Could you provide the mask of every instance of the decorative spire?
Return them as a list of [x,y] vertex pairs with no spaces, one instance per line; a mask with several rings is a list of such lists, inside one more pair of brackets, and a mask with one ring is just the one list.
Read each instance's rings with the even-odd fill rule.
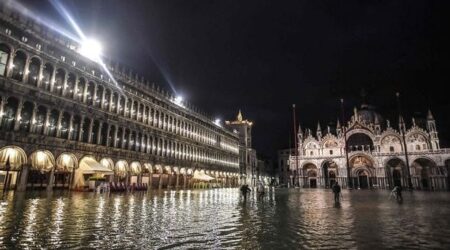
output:
[[340,122],[338,118],[337,120],[337,124],[336,127],[339,128],[341,128]]
[[303,132],[300,124],[299,123],[298,132],[299,134],[303,134]]
[[242,114],[240,108],[237,116],[237,119],[240,123],[243,119]]
[[415,119],[416,118],[412,117],[412,126],[415,127],[416,125]]
[[317,127],[317,131],[321,131],[320,121],[319,123],[318,121]]
[[434,116],[433,116],[431,111],[429,108],[427,115],[427,120],[434,120]]
[[327,126],[327,133],[330,134],[331,134],[331,130],[330,126]]
[[392,127],[390,125],[390,121],[388,120],[386,120],[387,126],[388,128]]
[[354,114],[354,120],[357,121],[358,121],[358,118],[357,109],[355,106],[353,110]]
[[379,125],[379,119],[377,115],[375,115],[374,122],[375,125]]

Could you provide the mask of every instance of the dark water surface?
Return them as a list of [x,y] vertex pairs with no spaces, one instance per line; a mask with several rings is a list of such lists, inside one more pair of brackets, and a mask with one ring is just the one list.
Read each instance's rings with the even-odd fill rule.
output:
[[405,201],[401,204],[388,199],[389,193],[385,191],[344,191],[341,206],[335,206],[329,190],[318,190],[279,189],[270,191],[262,201],[250,196],[245,202],[240,196],[237,189],[216,189],[210,190],[144,192],[131,194],[59,193],[10,193],[0,204],[0,249],[11,248],[34,248],[123,249],[184,249],[188,248],[203,249],[387,249],[450,249],[450,193],[417,192],[403,194]]

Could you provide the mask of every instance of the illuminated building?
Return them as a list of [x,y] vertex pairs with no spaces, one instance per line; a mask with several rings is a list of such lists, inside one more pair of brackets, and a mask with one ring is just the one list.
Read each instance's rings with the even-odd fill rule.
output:
[[189,187],[194,174],[212,177],[222,186],[233,186],[239,183],[239,140],[238,135],[218,125],[211,119],[183,100],[162,90],[131,71],[111,61],[99,62],[83,55],[80,44],[20,14],[0,5],[0,180],[5,181],[6,171],[9,175],[8,187],[16,187],[20,190],[43,187],[82,188],[86,186],[86,180],[93,176],[106,176],[111,181],[140,184],[145,183],[154,188],[176,187]]
[[[402,116],[399,116],[398,130],[392,127],[389,120],[385,120],[369,105],[363,104],[360,110],[354,109],[353,115],[348,123],[342,127],[338,121],[334,134],[329,126],[324,133],[318,123],[315,137],[308,128],[304,133],[300,127],[298,134],[299,144],[298,160],[295,156],[290,156],[289,162],[291,171],[290,180],[291,184],[298,175],[300,187],[331,187],[336,180],[343,187],[350,185],[354,188],[391,188],[395,185],[400,185],[404,187],[409,187],[409,179],[414,189],[445,190],[450,188],[450,148],[441,149],[435,120],[430,110],[425,119],[411,119],[411,126],[407,126]],[[295,167],[297,162],[299,167],[297,176]],[[406,154],[404,147],[406,143]]]

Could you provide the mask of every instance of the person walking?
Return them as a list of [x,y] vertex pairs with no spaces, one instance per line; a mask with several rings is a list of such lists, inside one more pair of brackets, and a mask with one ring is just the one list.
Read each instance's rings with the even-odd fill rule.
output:
[[401,186],[395,185],[392,191],[393,195],[394,194],[397,201],[401,201],[403,200],[402,195],[402,190]]
[[339,184],[337,183],[339,182],[334,182],[336,183],[332,186],[332,190],[334,194],[334,197],[335,203],[339,203],[340,202],[340,198],[341,188]]
[[265,193],[265,189],[263,183],[261,182],[260,181],[257,187],[258,198],[263,198]]
[[248,198],[247,197],[247,193],[252,190],[249,188],[247,184],[245,184],[241,186],[240,190],[242,195],[243,195],[244,199]]

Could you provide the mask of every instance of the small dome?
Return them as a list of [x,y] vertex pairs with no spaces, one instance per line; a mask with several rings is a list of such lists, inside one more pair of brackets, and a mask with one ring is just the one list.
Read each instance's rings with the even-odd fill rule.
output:
[[366,104],[362,104],[361,107],[361,108],[357,113],[361,120],[362,121],[368,124],[374,124],[375,122],[376,117],[379,123],[379,124],[383,124],[384,120],[382,116],[378,113],[375,111],[375,107]]

